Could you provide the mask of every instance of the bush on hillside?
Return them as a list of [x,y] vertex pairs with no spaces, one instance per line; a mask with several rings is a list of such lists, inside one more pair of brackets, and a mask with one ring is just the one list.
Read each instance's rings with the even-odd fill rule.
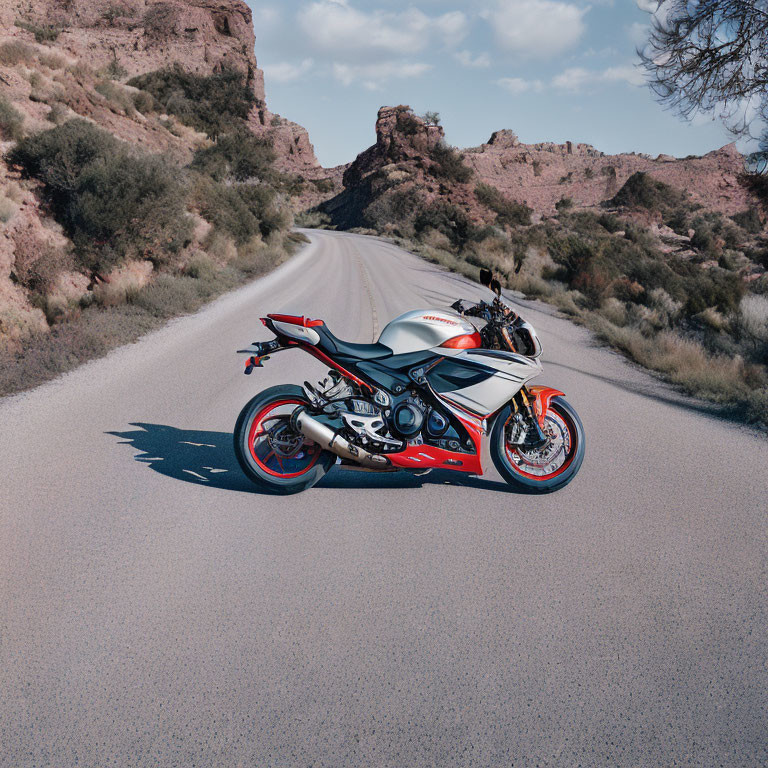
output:
[[421,207],[414,218],[414,228],[417,236],[431,229],[440,232],[446,236],[454,246],[460,247],[469,241],[473,233],[474,228],[467,214],[460,208],[446,201],[439,199]]
[[178,65],[169,68],[152,72],[132,78],[128,84],[151,94],[163,110],[175,116],[184,124],[206,133],[215,140],[220,134],[240,127],[257,100],[248,86],[242,73],[232,70],[224,70],[208,76],[202,76],[187,72]]
[[611,200],[607,201],[607,206],[618,207],[643,208],[650,211],[668,212],[689,204],[687,194],[653,178],[645,172],[637,172],[632,175]]
[[40,43],[55,42],[58,38],[62,30],[58,26],[46,24],[37,24],[20,20],[15,21],[15,26],[30,32],[34,35],[36,42]]
[[25,64],[29,64],[34,61],[35,51],[31,46],[19,40],[10,40],[0,44],[0,64],[7,66],[14,66],[21,63]]
[[0,95],[0,138],[12,141],[18,141],[23,136],[23,117],[8,100]]
[[213,146],[198,150],[195,154],[191,166],[201,172],[207,174],[218,181],[230,178],[240,181],[251,179],[264,179],[272,176],[272,167],[275,157],[271,141],[266,138],[258,137],[243,128],[221,137]]
[[80,265],[95,270],[106,270],[129,254],[163,261],[168,252],[176,252],[190,239],[191,223],[185,209],[186,193],[178,177],[178,172],[157,156],[132,156],[127,147],[108,133],[81,119],[75,119],[21,141],[9,156],[11,161],[22,166],[27,174],[44,182],[46,195],[56,218],[74,241]]
[[363,210],[363,220],[366,225],[382,232],[395,230],[404,236],[412,235],[411,224],[415,213],[423,204],[423,198],[414,186],[409,185],[390,189],[378,196]]
[[431,158],[435,163],[429,167],[429,172],[437,178],[457,183],[468,183],[474,174],[473,170],[464,163],[460,154],[454,148],[442,143],[435,146],[431,153]]
[[763,221],[758,210],[755,206],[751,206],[744,211],[734,214],[731,218],[736,224],[750,234],[759,234],[763,228]]
[[238,246],[245,244],[255,236],[268,237],[274,233],[287,230],[292,224],[292,218],[288,210],[279,205],[275,190],[267,185],[247,184],[223,184],[203,175],[198,175],[193,185],[193,200],[201,215],[219,230],[232,238]]
[[497,214],[496,220],[499,225],[512,227],[520,225],[529,225],[531,221],[531,215],[532,211],[527,205],[508,199],[497,188],[485,183],[480,183],[475,188],[475,196],[480,203]]

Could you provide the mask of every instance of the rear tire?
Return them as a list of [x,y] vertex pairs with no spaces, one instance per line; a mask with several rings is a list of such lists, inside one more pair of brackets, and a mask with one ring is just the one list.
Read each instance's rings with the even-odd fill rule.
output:
[[550,444],[540,451],[522,451],[520,447],[507,444],[505,426],[511,414],[511,407],[507,407],[498,415],[491,435],[491,456],[495,466],[507,483],[533,493],[549,493],[560,489],[571,482],[580,469],[585,453],[585,438],[583,426],[576,412],[564,398],[556,397],[551,400],[545,419],[544,430],[551,438]]
[[336,455],[329,451],[322,450],[317,444],[305,438],[291,427],[289,421],[290,414],[298,407],[309,405],[302,388],[294,385],[280,385],[266,389],[248,402],[239,415],[234,432],[234,450],[241,467],[248,478],[263,491],[284,495],[297,493],[311,488],[329,471],[336,461]]

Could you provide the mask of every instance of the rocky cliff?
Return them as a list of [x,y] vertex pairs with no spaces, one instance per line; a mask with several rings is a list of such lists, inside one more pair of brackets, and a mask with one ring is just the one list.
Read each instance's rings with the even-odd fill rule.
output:
[[643,171],[655,179],[690,194],[692,203],[705,209],[731,216],[756,205],[756,199],[739,181],[744,169],[744,158],[732,144],[700,157],[680,159],[662,155],[655,158],[636,153],[608,155],[587,144],[553,143],[523,144],[511,130],[498,130],[481,146],[458,151],[458,156],[473,173],[468,179],[430,172],[436,165],[435,152],[444,141],[443,127],[426,124],[405,106],[380,108],[376,124],[376,143],[357,157],[344,174],[344,193],[325,206],[343,224],[362,225],[361,212],[376,195],[406,182],[415,185],[428,201],[438,196],[463,205],[473,220],[484,220],[483,209],[469,192],[479,183],[493,186],[508,198],[530,206],[535,217],[555,215],[558,202],[567,198],[575,208],[595,208],[612,198],[633,174]]
[[[306,129],[271,112],[265,100],[264,79],[254,53],[255,34],[250,7],[239,0],[6,0],[0,4],[0,346],[14,344],[31,333],[47,332],[54,304],[77,305],[89,286],[89,278],[73,270],[61,269],[56,285],[46,287],[45,308],[18,278],[21,261],[34,262],[41,253],[65,255],[73,247],[47,207],[39,183],[22,177],[19,168],[10,167],[2,159],[18,138],[42,132],[79,116],[104,129],[140,153],[159,154],[179,166],[187,166],[195,151],[211,145],[210,138],[175,116],[162,114],[149,96],[128,85],[130,78],[177,65],[186,72],[202,76],[232,70],[240,73],[253,98],[246,124],[255,135],[269,137],[276,155],[275,168],[300,180],[290,190],[290,203],[298,209],[318,202],[330,182],[313,185],[308,180],[322,181],[329,175],[319,166]],[[130,266],[138,283],[146,282],[148,263]],[[195,244],[211,227],[199,219]],[[149,108],[141,108],[140,96],[151,101]]]
[[699,157],[677,159],[663,154],[655,158],[639,153],[608,155],[587,144],[567,142],[563,144],[546,143],[522,144],[511,130],[502,130],[493,134],[487,143],[463,152],[464,159],[476,172],[479,179],[496,187],[506,195],[524,202],[541,215],[554,213],[556,203],[563,198],[570,198],[576,206],[593,207],[614,196],[617,191],[635,172],[647,172],[655,179],[690,193],[694,202],[708,209],[731,215],[743,210],[755,201],[738,180],[744,169],[744,159],[733,144]]
[[50,29],[56,36],[50,47],[98,72],[106,71],[122,80],[175,64],[190,72],[205,75],[224,69],[232,69],[243,73],[256,99],[250,123],[255,133],[272,135],[281,167],[288,171],[313,170],[319,166],[307,132],[303,127],[270,113],[266,103],[263,71],[258,67],[255,52],[255,34],[250,7],[241,0],[116,0],[9,0],[0,12],[0,35],[25,40],[44,37]]

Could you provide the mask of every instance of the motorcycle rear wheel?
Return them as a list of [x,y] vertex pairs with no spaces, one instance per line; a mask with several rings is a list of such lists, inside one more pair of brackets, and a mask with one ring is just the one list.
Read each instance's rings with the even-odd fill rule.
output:
[[521,446],[508,444],[505,426],[511,414],[511,407],[505,408],[496,420],[491,436],[491,456],[495,466],[507,483],[532,493],[549,493],[561,489],[571,482],[580,469],[585,453],[585,438],[583,426],[575,410],[563,397],[554,397],[545,416],[543,430],[551,440],[539,451],[524,451]]
[[336,455],[325,450],[296,431],[290,424],[290,415],[297,407],[309,405],[301,387],[293,385],[280,385],[266,389],[248,402],[239,415],[233,436],[235,454],[244,473],[258,488],[271,493],[285,495],[301,492],[312,487],[329,471],[336,461]]

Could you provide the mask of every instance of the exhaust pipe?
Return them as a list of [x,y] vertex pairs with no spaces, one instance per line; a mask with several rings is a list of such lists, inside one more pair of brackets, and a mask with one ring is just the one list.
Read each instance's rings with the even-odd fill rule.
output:
[[296,429],[306,437],[319,445],[324,449],[332,452],[341,457],[358,463],[366,467],[381,469],[388,467],[390,463],[386,457],[380,454],[372,454],[363,448],[353,445],[338,433],[308,414],[305,410],[300,409],[291,416]]

